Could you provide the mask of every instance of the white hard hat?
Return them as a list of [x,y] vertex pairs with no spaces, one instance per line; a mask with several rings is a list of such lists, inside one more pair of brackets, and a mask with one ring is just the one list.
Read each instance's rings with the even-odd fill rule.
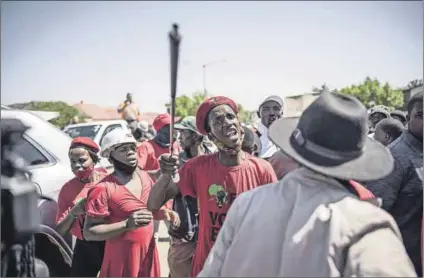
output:
[[113,129],[113,130],[106,134],[102,141],[101,148],[101,156],[106,157],[108,157],[111,151],[121,145],[131,143],[136,144],[136,141],[132,134],[129,131],[125,131],[121,129],[117,128],[118,129]]

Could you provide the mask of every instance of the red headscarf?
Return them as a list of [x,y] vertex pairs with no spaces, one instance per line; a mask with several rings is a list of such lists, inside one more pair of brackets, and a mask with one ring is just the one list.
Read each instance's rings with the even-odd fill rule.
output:
[[210,111],[215,107],[221,105],[227,105],[231,107],[237,115],[238,111],[238,107],[236,103],[232,100],[224,96],[215,96],[217,97],[212,97],[204,101],[199,107],[196,113],[196,127],[199,133],[203,135],[207,135],[209,133],[208,132],[205,127],[205,124],[207,120],[207,117]]

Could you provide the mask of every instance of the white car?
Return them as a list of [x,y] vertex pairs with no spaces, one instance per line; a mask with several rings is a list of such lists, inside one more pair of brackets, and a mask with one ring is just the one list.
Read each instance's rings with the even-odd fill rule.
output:
[[42,195],[50,198],[50,200],[39,200],[38,207],[41,218],[41,224],[40,232],[35,235],[36,247],[36,257],[44,261],[49,268],[51,277],[62,277],[69,276],[69,271],[71,262],[73,241],[71,235],[63,238],[54,231],[57,208],[57,200],[60,190],[65,183],[74,177],[72,173],[68,156],[68,152],[72,139],[60,130],[40,117],[29,111],[21,110],[5,109],[1,109],[1,119],[11,118],[20,120],[25,125],[29,127],[22,138],[16,144],[14,151],[25,160],[26,169],[31,173],[31,181],[35,184]]
[[[105,135],[114,129],[119,128],[123,130],[123,132],[130,132],[127,122],[124,120],[109,120],[105,121],[97,121],[75,124],[69,125],[65,127],[63,131],[68,134],[72,138],[80,136],[88,137],[92,139],[100,146]],[[100,165],[109,170],[112,166],[108,160],[104,158],[101,158]]]
[[38,187],[42,195],[52,198],[56,200],[59,192],[63,184],[75,176],[72,173],[68,156],[69,149],[72,139],[56,127],[29,111],[19,110],[1,110],[1,118],[13,118],[18,119],[29,128],[25,133],[23,139],[18,142],[15,150],[26,162],[27,168],[32,175],[32,180]]

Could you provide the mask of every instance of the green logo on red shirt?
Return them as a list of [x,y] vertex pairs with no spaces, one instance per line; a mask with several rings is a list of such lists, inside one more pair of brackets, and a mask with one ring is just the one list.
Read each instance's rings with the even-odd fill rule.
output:
[[218,208],[222,208],[224,204],[228,204],[228,197],[227,199],[228,194],[225,190],[223,186],[215,184],[211,184],[208,190],[208,194],[214,198],[215,198],[217,205]]

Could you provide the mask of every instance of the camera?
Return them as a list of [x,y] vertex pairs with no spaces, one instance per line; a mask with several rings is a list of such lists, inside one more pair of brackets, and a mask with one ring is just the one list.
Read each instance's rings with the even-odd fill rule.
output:
[[40,215],[37,206],[39,195],[35,186],[28,179],[29,174],[25,169],[25,161],[13,151],[15,144],[23,135],[28,128],[20,121],[16,119],[2,119],[1,122],[1,246],[2,276],[33,276],[34,270],[33,245],[34,241],[33,236],[39,229],[40,225]]

